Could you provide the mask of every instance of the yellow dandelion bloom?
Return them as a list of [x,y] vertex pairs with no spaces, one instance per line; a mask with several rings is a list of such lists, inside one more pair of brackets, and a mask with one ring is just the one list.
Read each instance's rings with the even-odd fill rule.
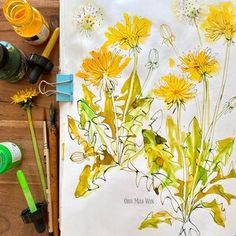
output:
[[181,70],[189,74],[191,80],[201,82],[203,78],[207,76],[211,76],[219,71],[219,64],[217,60],[212,56],[210,51],[208,50],[200,50],[202,51],[195,52],[191,52],[184,56],[180,58],[182,63],[181,66]]
[[144,18],[136,16],[131,17],[126,13],[124,13],[124,24],[123,22],[119,22],[113,27],[109,27],[107,32],[105,34],[107,40],[105,44],[108,45],[119,45],[121,49],[127,50],[132,49],[138,49],[140,44],[144,43],[146,39],[149,35],[152,23],[151,22],[151,21],[146,18]]
[[12,101],[12,103],[17,104],[25,104],[29,103],[32,99],[34,97],[38,96],[39,92],[34,88],[28,88],[21,90],[17,91],[17,93],[11,97]]
[[205,32],[205,38],[209,41],[215,41],[219,39],[223,36],[227,40],[231,41],[236,35],[236,8],[233,4],[232,2],[224,2],[217,5],[211,5],[209,8],[209,13],[206,18],[207,19],[203,22],[202,26]]
[[195,97],[194,84],[190,83],[186,79],[180,78],[174,75],[167,75],[162,77],[162,81],[163,83],[160,87],[153,90],[154,95],[163,99],[166,104],[171,106],[175,104],[175,105],[179,105],[185,103],[191,99]]
[[83,60],[82,66],[83,70],[77,72],[76,76],[90,82],[95,86],[99,86],[102,80],[105,79],[113,79],[118,77],[120,73],[124,70],[129,63],[131,59],[128,57],[125,58],[117,54],[108,51],[106,47],[102,47],[99,51],[92,51],[90,52],[91,58],[87,58]]

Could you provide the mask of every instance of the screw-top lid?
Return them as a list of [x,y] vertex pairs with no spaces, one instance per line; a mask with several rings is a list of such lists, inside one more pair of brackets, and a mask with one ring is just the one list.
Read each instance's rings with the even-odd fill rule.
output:
[[0,43],[0,68],[4,66],[7,62],[8,58],[8,51],[6,47]]
[[8,170],[8,161],[5,157],[4,153],[1,151],[0,152],[0,174],[2,174]]

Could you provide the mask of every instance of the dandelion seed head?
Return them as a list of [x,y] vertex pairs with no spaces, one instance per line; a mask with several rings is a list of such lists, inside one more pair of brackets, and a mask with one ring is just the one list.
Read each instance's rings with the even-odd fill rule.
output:
[[173,10],[175,15],[178,20],[184,23],[191,24],[193,24],[201,19],[201,17],[203,10],[203,1],[199,0],[174,0],[173,5]]
[[77,12],[74,17],[75,22],[77,27],[81,33],[83,33],[88,36],[98,28],[100,27],[104,20],[104,16],[102,11],[101,8],[99,8],[90,4],[88,4],[86,5],[81,7]]

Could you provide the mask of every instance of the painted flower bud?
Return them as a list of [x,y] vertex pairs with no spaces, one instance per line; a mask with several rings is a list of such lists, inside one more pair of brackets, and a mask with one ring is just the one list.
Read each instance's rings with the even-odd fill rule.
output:
[[167,45],[168,46],[173,46],[175,40],[175,36],[172,31],[169,25],[165,24],[162,24],[160,27],[160,31],[161,37],[163,40],[163,44]]
[[157,49],[154,48],[149,51],[148,60],[148,64],[147,62],[146,67],[150,70],[154,70],[158,68],[159,64],[159,53]]
[[226,114],[230,113],[234,110],[232,109],[235,109],[236,105],[236,97],[233,97],[229,99],[225,104],[223,108],[223,113]]

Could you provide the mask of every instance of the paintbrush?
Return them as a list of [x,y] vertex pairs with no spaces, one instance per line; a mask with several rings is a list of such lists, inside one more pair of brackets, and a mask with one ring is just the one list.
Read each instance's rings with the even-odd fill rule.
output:
[[52,208],[52,203],[51,190],[50,171],[50,163],[48,141],[47,125],[46,118],[46,114],[44,109],[44,113],[43,130],[43,149],[44,157],[46,164],[46,170],[47,184],[47,188],[46,193],[47,193],[48,211],[48,227],[49,235],[52,236],[53,234],[53,227]]
[[50,167],[50,180],[51,188],[52,206],[52,210],[53,230],[54,236],[59,236],[59,226],[58,222],[59,214],[59,168],[58,147],[58,141],[56,123],[56,112],[55,108],[53,104],[51,104],[50,109],[50,124],[49,135],[49,139]]

